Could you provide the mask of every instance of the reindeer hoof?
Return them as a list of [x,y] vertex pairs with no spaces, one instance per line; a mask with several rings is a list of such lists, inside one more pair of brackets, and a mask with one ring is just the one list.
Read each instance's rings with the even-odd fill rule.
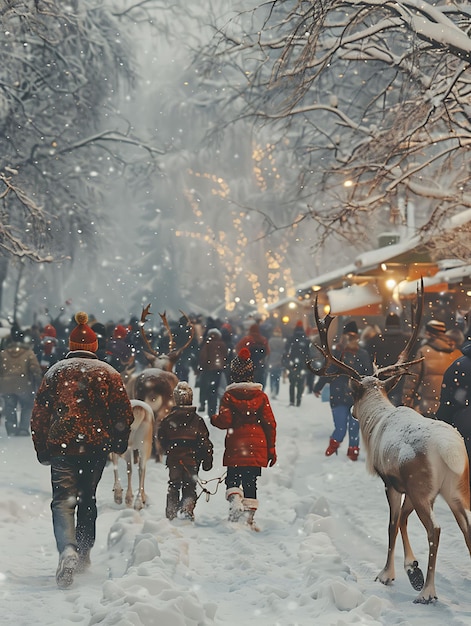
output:
[[115,489],[114,494],[114,502],[119,505],[123,504],[122,503],[122,492],[116,491]]
[[[411,566],[406,567],[406,572],[409,578],[410,583],[415,591],[420,591],[423,589],[424,583],[424,578],[423,574],[421,570],[418,566],[418,562],[414,561]],[[415,602],[420,602],[419,598]],[[424,603],[432,601],[430,598],[429,601]]]
[[431,604],[436,602],[437,600],[437,596],[433,595],[434,596],[430,595],[427,597],[428,596],[419,595],[414,601],[415,604]]

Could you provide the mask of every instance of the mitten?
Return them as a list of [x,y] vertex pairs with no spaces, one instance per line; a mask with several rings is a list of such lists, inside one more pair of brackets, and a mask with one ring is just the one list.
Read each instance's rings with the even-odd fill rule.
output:
[[49,465],[51,464],[49,451],[45,450],[42,450],[44,451],[37,452],[37,458],[40,463],[44,465]]
[[277,457],[275,449],[271,449],[269,452],[268,457],[268,464],[270,467],[274,466],[277,460]]
[[202,464],[202,469],[205,471],[209,471],[211,470],[213,466],[213,462],[212,459],[205,459]]

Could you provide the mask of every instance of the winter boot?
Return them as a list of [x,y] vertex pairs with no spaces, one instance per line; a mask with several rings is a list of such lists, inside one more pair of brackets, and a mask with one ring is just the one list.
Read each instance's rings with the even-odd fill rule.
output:
[[338,452],[337,451],[341,443],[337,441],[332,438],[330,438],[329,445],[326,450],[325,453],[326,456],[330,456],[334,454],[338,454]]
[[359,447],[357,446],[350,446],[349,448],[348,446],[347,454],[348,458],[352,460],[352,461],[356,461],[358,460],[359,452]]
[[245,522],[251,529],[255,531],[259,531],[259,529],[256,525],[254,521],[254,517],[255,513],[258,508],[258,500],[250,498],[244,498],[242,502],[243,502],[244,512],[244,518]]
[[77,566],[75,571],[78,573],[82,573],[84,572],[89,568],[91,564],[90,555],[90,551],[86,551],[82,553],[78,551],[78,561]]
[[237,522],[244,513],[243,496],[243,491],[239,488],[233,487],[226,490],[226,499],[229,503],[229,510],[228,521],[233,522]]
[[74,574],[78,564],[78,557],[76,548],[72,545],[68,545],[60,555],[58,567],[56,573],[56,580],[57,586],[61,589],[65,589],[72,586]]

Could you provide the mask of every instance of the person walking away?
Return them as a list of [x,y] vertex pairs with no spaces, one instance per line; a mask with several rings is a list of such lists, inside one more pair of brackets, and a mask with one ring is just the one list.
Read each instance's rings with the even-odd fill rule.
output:
[[[349,378],[345,375],[338,375],[339,369],[334,364],[327,369],[327,376],[320,376],[313,389],[315,396],[320,397],[322,389],[326,383],[330,381],[330,403],[334,424],[334,430],[330,438],[328,447],[325,452],[326,457],[338,453],[338,448],[343,441],[348,430],[349,443],[347,451],[348,458],[353,461],[358,460],[359,452],[359,423],[352,415],[353,398],[349,385]],[[372,363],[367,351],[359,346],[359,335],[356,321],[350,321],[344,327],[340,340],[331,353],[339,360],[354,368],[361,375],[372,375]]]
[[254,522],[254,516],[258,507],[257,490],[257,480],[261,473],[262,467],[273,466],[276,462],[276,423],[268,396],[264,393],[261,383],[254,383],[254,367],[248,348],[243,347],[231,363],[231,377],[233,382],[228,385],[221,401],[219,413],[210,417],[212,425],[226,431],[223,465],[227,467],[226,482],[226,498],[229,503],[229,521],[236,522],[242,519],[254,530],[258,530]]
[[175,405],[161,423],[158,433],[158,439],[166,455],[166,463],[169,473],[166,507],[166,517],[170,520],[176,518],[194,520],[194,511],[197,500],[196,487],[200,465],[204,471],[211,471],[213,464],[213,445],[209,437],[209,431],[202,417],[197,414],[196,408],[193,404],[193,390],[186,381],[181,381],[176,386],[173,393]]
[[434,418],[439,406],[442,380],[446,370],[455,360],[461,356],[461,351],[455,348],[455,344],[446,334],[446,327],[443,321],[431,320],[425,324],[425,334],[424,339],[414,358],[423,360],[410,367],[410,376],[406,377],[403,393],[403,404],[414,409],[426,417]]
[[131,405],[119,373],[108,364],[97,358],[98,341],[96,333],[88,326],[88,314],[79,311],[75,316],[77,325],[71,332],[69,338],[69,352],[45,373],[34,402],[31,424],[33,441],[39,463],[51,466],[52,501],[51,506],[53,527],[59,558],[56,581],[59,588],[64,589],[73,583],[74,573],[84,570],[90,563],[90,552],[95,542],[97,510],[96,501],[96,491],[110,452],[122,454],[126,451],[133,417]]
[[[198,360],[199,347],[196,335],[193,329],[193,337],[190,343],[183,351],[175,365],[175,373],[180,381],[189,382],[190,372],[196,372],[197,368]],[[188,324],[188,320],[186,316],[182,315],[179,319],[174,335],[176,349],[180,349],[189,340],[192,329]]]
[[283,365],[282,361],[285,350],[285,340],[282,335],[282,331],[280,327],[274,327],[272,336],[268,340],[269,351],[267,359],[268,373],[269,371],[270,390],[271,398],[275,399],[278,397],[280,389],[280,382],[283,369]]
[[[30,421],[36,392],[40,384],[43,374],[40,364],[32,348],[24,343],[24,333],[16,321],[11,327],[9,340],[7,345],[0,353],[0,389],[3,396],[3,413],[5,417],[5,425],[8,436],[30,436]],[[20,415],[18,424],[18,407]]]
[[289,406],[300,406],[306,380],[306,363],[310,356],[310,342],[305,333],[302,321],[298,321],[294,329],[292,337],[288,340],[283,358],[283,363],[288,370],[289,388]]
[[39,343],[37,356],[43,373],[59,360],[59,343],[57,337],[57,332],[55,328],[52,324],[45,324],[43,331],[40,335],[40,343]]
[[[376,363],[379,369],[396,363],[400,354],[406,346],[409,339],[410,335],[402,330],[399,316],[394,313],[390,313],[385,317],[384,332],[373,337],[365,343],[365,348],[368,352],[372,361]],[[389,392],[388,397],[394,406],[399,406],[402,402],[403,391],[405,376],[403,376],[395,387]]]
[[249,349],[251,359],[254,365],[254,382],[262,384],[262,388],[264,388],[266,383],[266,359],[269,353],[269,346],[267,338],[261,334],[258,323],[254,323],[250,327],[247,335],[241,338],[236,345],[236,354],[244,347]]
[[456,359],[447,369],[444,374],[441,387],[440,400],[439,407],[436,414],[436,418],[450,424],[458,430],[464,439],[469,461],[471,466],[471,341],[467,340],[463,344],[461,348],[461,356]]
[[200,412],[205,410],[204,402],[207,401],[208,405],[208,414],[211,415],[217,413],[218,397],[218,392],[221,376],[226,367],[228,350],[226,344],[222,339],[222,335],[219,329],[213,328],[208,330],[206,338],[200,349],[199,358],[199,366],[201,371],[200,382]]
[[114,328],[112,332],[111,338],[107,340],[105,348],[105,356],[103,360],[109,364],[122,375],[124,371],[132,365],[135,357],[134,356],[131,348],[127,342],[128,329],[124,326],[118,323]]

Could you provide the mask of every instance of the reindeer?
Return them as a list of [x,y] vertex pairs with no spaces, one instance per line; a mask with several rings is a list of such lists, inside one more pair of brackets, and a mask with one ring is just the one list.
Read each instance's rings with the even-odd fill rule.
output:
[[[388,553],[385,566],[376,579],[387,586],[395,579],[394,554],[398,528],[401,534],[404,550],[404,568],[414,589],[421,592],[413,602],[427,604],[437,600],[434,580],[440,529],[433,516],[433,506],[438,493],[444,498],[457,521],[471,556],[471,523],[469,473],[468,459],[463,439],[456,429],[443,422],[422,416],[413,409],[403,406],[395,407],[386,396],[403,376],[409,373],[408,368],[421,360],[408,361],[417,338],[423,306],[423,282],[417,290],[417,316],[414,322],[414,308],[412,314],[412,335],[396,364],[379,369],[374,364],[374,375],[364,376],[332,355],[328,343],[328,329],[334,318],[328,314],[320,320],[316,300],[315,315],[321,345],[315,345],[324,357],[324,365],[315,370],[308,361],[308,368],[318,375],[329,375],[328,365],[336,367],[336,375],[348,375],[354,401],[353,414],[358,421],[366,450],[366,469],[383,480],[390,509]],[[408,516],[415,510],[427,533],[429,548],[428,564],[425,582],[409,541],[407,529]]]
[[144,326],[150,311],[150,304],[143,309],[141,316],[141,333],[147,348],[146,354],[149,366],[139,373],[132,374],[129,378],[126,387],[129,397],[141,400],[149,404],[153,411],[155,419],[153,436],[156,462],[160,461],[163,455],[163,451],[157,437],[158,429],[163,418],[167,415],[174,404],[173,391],[178,382],[178,377],[171,371],[183,352],[192,342],[194,335],[194,328],[187,315],[182,312],[190,329],[190,337],[184,345],[177,349],[174,340],[173,335],[167,320],[166,313],[159,314],[163,323],[169,334],[170,341],[168,354],[159,354],[154,351],[144,331]]
[[134,418],[131,427],[127,450],[124,454],[120,455],[116,453],[111,454],[114,472],[114,501],[118,504],[122,504],[122,500],[123,490],[120,482],[118,470],[118,461],[121,456],[126,461],[127,467],[127,479],[128,483],[125,498],[125,503],[130,508],[133,502],[132,479],[132,464],[138,464],[139,480],[139,485],[134,504],[134,510],[140,510],[146,505],[147,497],[144,488],[146,469],[146,465],[151,455],[153,435],[154,415],[150,406],[146,403],[132,398],[131,402]]

